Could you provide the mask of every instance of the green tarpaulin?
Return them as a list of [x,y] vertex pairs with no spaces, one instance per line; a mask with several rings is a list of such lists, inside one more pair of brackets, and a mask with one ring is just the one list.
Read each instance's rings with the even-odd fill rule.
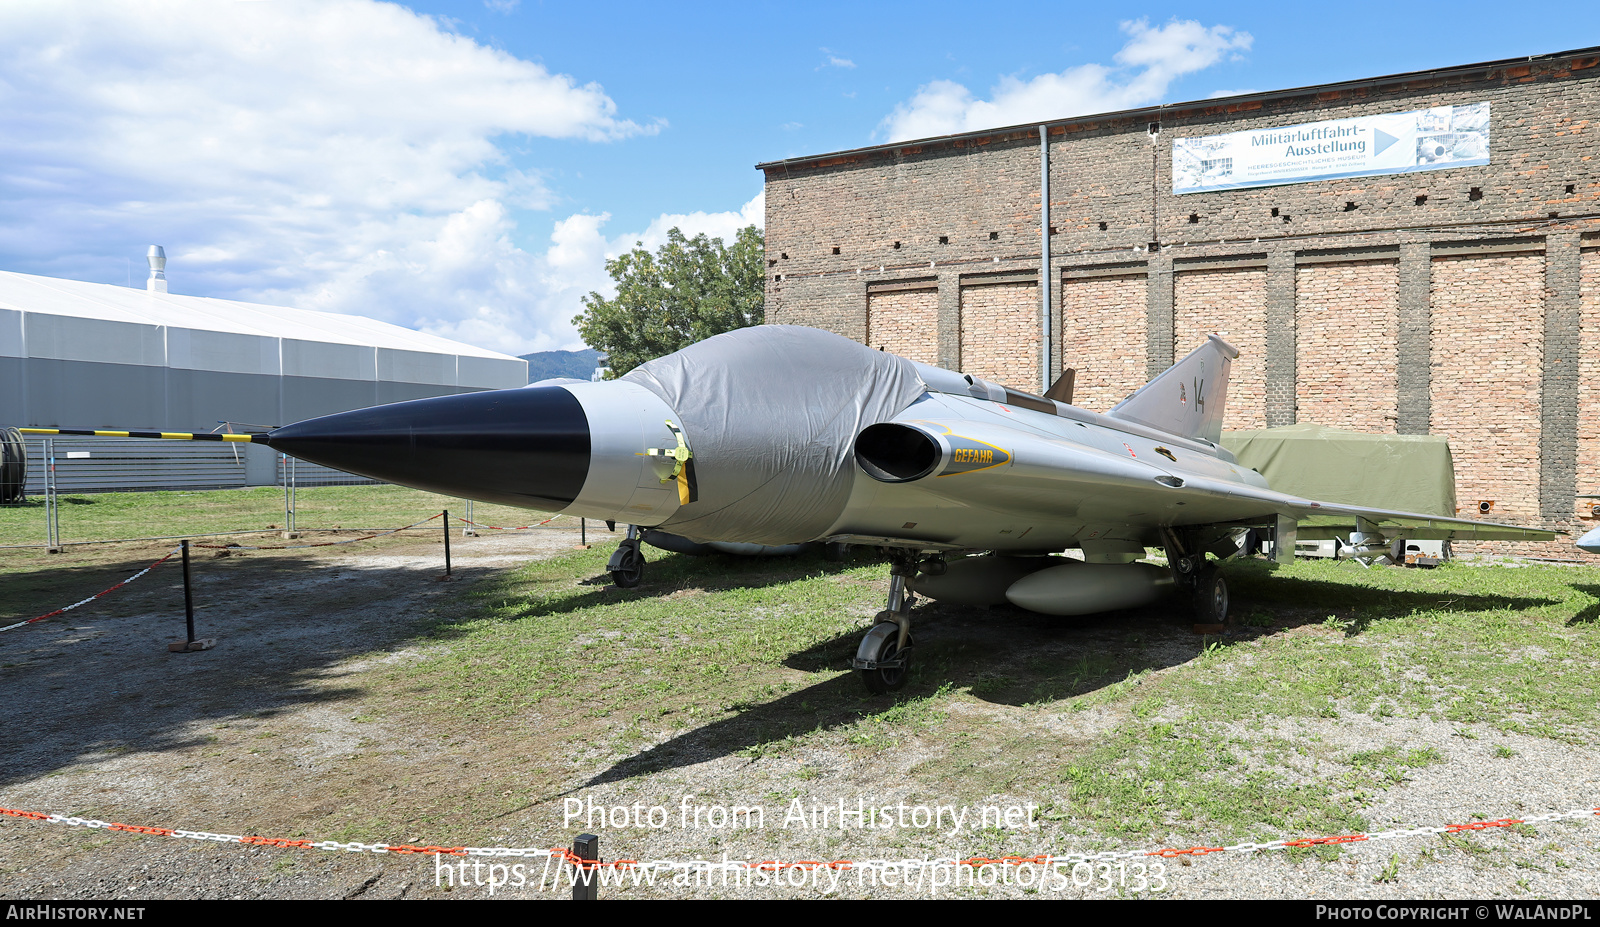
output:
[[1263,430],[1223,432],[1222,443],[1244,465],[1264,475],[1273,490],[1319,501],[1366,506],[1431,515],[1456,517],[1455,483],[1451,453],[1446,439],[1438,436],[1357,433],[1305,423]]

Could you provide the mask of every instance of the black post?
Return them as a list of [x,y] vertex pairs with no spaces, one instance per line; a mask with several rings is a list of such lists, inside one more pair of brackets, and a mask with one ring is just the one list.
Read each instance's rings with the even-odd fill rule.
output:
[[[573,885],[572,900],[598,900],[596,869],[585,863],[579,863],[580,868],[578,876]],[[591,861],[597,865],[600,859],[599,852],[599,837],[588,833],[579,835],[574,841],[573,852],[580,860]]]
[[190,559],[190,541],[186,539],[180,542],[181,551],[186,622],[186,639],[168,643],[168,651],[172,653],[184,653],[206,651],[215,645],[215,639],[196,639],[195,628]]
[[586,518],[580,518],[580,543],[586,546]]
[[187,635],[186,642],[192,644],[196,639],[195,633],[190,563],[190,541],[185,539],[180,542],[182,554],[182,560],[186,621]]
[[444,547],[446,566],[446,577],[451,576],[450,534],[449,517],[448,509],[443,511],[443,519]]

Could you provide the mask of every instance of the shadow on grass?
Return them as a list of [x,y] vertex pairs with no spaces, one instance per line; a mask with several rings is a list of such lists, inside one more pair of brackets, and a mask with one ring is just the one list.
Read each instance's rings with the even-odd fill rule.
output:
[[[1558,596],[1519,596],[1441,591],[1394,590],[1356,582],[1346,583],[1289,575],[1273,562],[1254,559],[1229,562],[1225,567],[1235,618],[1265,611],[1272,620],[1270,625],[1255,630],[1272,630],[1321,623],[1331,616],[1339,621],[1348,637],[1361,634],[1375,621],[1429,611],[1460,613],[1539,608],[1561,602]],[[1349,564],[1352,580],[1364,578],[1359,566]],[[1372,567],[1376,570],[1404,573],[1398,567]]]
[[[646,548],[647,562],[642,585],[626,589],[611,585],[609,574],[601,572],[577,581],[586,591],[573,595],[562,595],[558,600],[527,602],[511,608],[502,603],[492,620],[503,623],[567,615],[603,605],[612,606],[634,602],[649,602],[686,590],[713,593],[786,584],[802,579],[841,574],[876,562],[878,558],[864,555],[844,563],[827,560],[819,552],[787,557],[744,557],[720,554],[697,556],[664,552]],[[438,626],[433,636],[441,640],[452,639],[472,632],[463,625]],[[503,602],[505,593],[492,587],[481,593],[485,598]],[[486,615],[473,615],[471,621],[485,621]]]
[[[0,691],[6,692],[6,722],[0,728],[0,786],[19,783],[110,755],[176,751],[207,746],[217,725],[265,720],[314,705],[334,705],[364,696],[362,687],[329,682],[353,656],[399,651],[425,641],[449,641],[467,634],[466,625],[490,614],[477,592],[493,597],[505,565],[479,566],[457,559],[452,582],[443,582],[443,544],[418,548],[415,536],[403,554],[409,565],[386,565],[393,554],[380,541],[360,543],[344,550],[373,557],[372,566],[329,561],[312,552],[274,551],[267,555],[195,547],[191,554],[197,637],[217,640],[214,650],[169,654],[167,644],[186,637],[181,560],[173,557],[133,583],[68,613],[0,634]],[[727,557],[695,558],[661,554],[651,560],[644,585],[635,589],[597,588],[552,603],[493,613],[501,620],[514,621],[583,610],[597,604],[647,600],[687,586],[710,590],[761,585],[850,569],[871,559],[836,565],[817,556],[773,560]],[[27,620],[99,592],[147,567],[170,549],[157,545],[99,562],[75,562],[74,555],[21,554],[4,576],[5,596],[0,601],[0,627]]]
[[1595,603],[1588,606],[1568,620],[1567,627],[1573,627],[1600,622],[1600,585],[1572,585],[1573,589],[1596,599]]
[[[853,672],[845,672],[770,701],[734,705],[735,715],[696,728],[626,758],[578,787],[586,788],[741,753],[757,758],[795,736],[877,721],[917,724],[918,705],[946,689],[964,690],[992,703],[1014,705],[1048,702],[1087,694],[1147,670],[1164,668],[1191,660],[1217,639],[1194,634],[1173,609],[1157,607],[1074,618],[1044,616],[1007,606],[985,609],[924,604],[913,611],[918,643],[905,689],[891,695],[870,696]],[[785,659],[785,666],[812,674],[845,669],[855,652],[861,635],[854,632],[816,644]]]
[[[181,559],[176,555],[134,582],[78,609],[0,634],[0,691],[6,692],[6,721],[0,728],[0,786],[27,781],[89,760],[114,755],[181,750],[210,744],[217,725],[248,719],[266,719],[313,704],[333,704],[362,695],[359,688],[330,681],[338,664],[362,653],[402,649],[426,633],[437,621],[426,609],[472,581],[501,572],[501,568],[457,566],[455,583],[437,582],[443,571],[442,550],[436,567],[425,551],[409,566],[353,566],[295,552],[217,557],[217,550],[196,548],[192,555],[196,637],[216,639],[215,649],[194,653],[168,653],[167,644],[186,638]],[[38,562],[40,568],[8,573],[0,627],[31,618],[100,591],[151,565],[165,551],[146,549],[109,562],[73,564],[69,554]],[[386,552],[374,543],[365,549],[378,557]]]
[[[1338,616],[1347,636],[1362,634],[1374,621],[1419,611],[1469,612],[1540,607],[1560,600],[1554,598],[1392,590],[1291,576],[1276,576],[1274,563],[1234,562],[1225,567],[1236,606],[1266,612],[1270,621],[1261,627],[1235,626],[1225,635],[1196,634],[1187,604],[1175,596],[1148,608],[1070,618],[1044,616],[1009,606],[981,609],[926,602],[912,612],[918,648],[906,688],[891,696],[873,696],[848,672],[770,701],[733,706],[737,714],[696,728],[621,760],[582,785],[581,789],[742,753],[756,757],[792,738],[870,721],[881,715],[905,716],[905,706],[931,696],[944,687],[966,691],[985,701],[1012,706],[1052,702],[1088,694],[1142,673],[1188,663],[1210,648],[1230,646]],[[852,632],[815,645],[784,659],[785,666],[811,674],[847,669],[861,636]],[[1599,604],[1583,614],[1600,614]]]

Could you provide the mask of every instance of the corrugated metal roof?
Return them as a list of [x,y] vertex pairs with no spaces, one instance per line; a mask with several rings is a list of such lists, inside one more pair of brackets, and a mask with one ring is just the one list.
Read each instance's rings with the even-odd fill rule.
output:
[[151,292],[123,287],[0,271],[0,308],[40,314],[311,341],[513,361],[519,358],[369,318],[229,300]]

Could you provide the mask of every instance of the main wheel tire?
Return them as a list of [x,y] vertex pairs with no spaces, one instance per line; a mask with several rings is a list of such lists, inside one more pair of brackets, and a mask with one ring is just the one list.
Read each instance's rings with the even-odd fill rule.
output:
[[1213,566],[1208,566],[1200,572],[1194,594],[1194,603],[1197,622],[1203,624],[1222,624],[1226,622],[1229,608],[1229,596],[1227,586],[1220,570]]
[[621,588],[631,588],[639,585],[642,580],[645,564],[644,556],[635,545],[629,544],[623,549],[619,567],[610,571],[613,584]]
[[[896,667],[881,667],[871,670],[857,669],[856,673],[868,690],[874,694],[885,694],[903,688],[909,676],[910,651],[914,642],[908,635],[907,642],[907,656],[904,665]],[[879,645],[873,659],[880,664],[894,659],[900,651],[898,643],[898,627],[894,627],[893,632],[886,635]]]

